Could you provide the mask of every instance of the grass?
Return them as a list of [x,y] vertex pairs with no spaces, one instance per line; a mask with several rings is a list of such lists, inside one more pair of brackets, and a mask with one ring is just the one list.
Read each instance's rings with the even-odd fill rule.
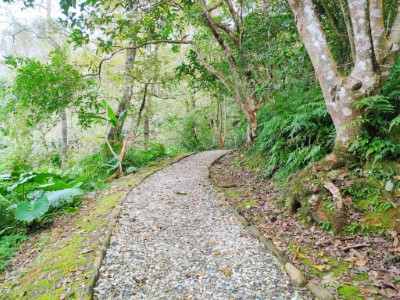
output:
[[166,166],[179,160],[188,154],[183,154],[152,164],[148,167],[141,169],[135,174],[120,179],[114,182],[112,190],[102,192],[94,198],[85,201],[86,210],[82,210],[64,223],[63,221],[60,226],[43,235],[32,249],[37,253],[36,259],[31,263],[11,282],[7,282],[0,286],[0,299],[19,299],[23,298],[43,300],[58,299],[77,299],[82,291],[82,286],[90,284],[92,268],[105,232],[108,225],[108,217],[118,203],[130,191],[132,186],[139,184],[143,179]]
[[20,234],[16,234],[12,235],[6,236],[0,238],[0,272],[2,272],[9,264],[14,256],[16,251],[18,250],[20,245],[28,238],[26,235]]

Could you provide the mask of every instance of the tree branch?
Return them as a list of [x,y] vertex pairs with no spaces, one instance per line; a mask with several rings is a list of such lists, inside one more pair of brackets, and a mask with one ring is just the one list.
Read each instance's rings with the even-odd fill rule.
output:
[[368,8],[367,6],[368,4],[366,0],[361,1],[349,1],[350,15],[352,23],[354,35],[356,56],[355,66],[351,76],[356,79],[361,80],[365,75],[370,74],[374,72],[373,63],[372,46],[368,16],[367,12]]
[[390,32],[389,39],[393,44],[392,49],[392,51],[397,52],[399,51],[400,45],[400,2],[398,5],[397,14],[395,20],[393,24]]
[[345,23],[346,27],[347,34],[350,46],[353,62],[355,62],[356,57],[355,50],[354,39],[353,30],[351,24],[351,20],[349,15],[348,8],[344,0],[339,0],[340,6]]
[[121,48],[113,52],[107,57],[103,59],[99,62],[98,68],[98,72],[90,74],[85,74],[84,77],[96,76],[100,76],[103,63],[110,60],[117,54],[126,50],[131,49],[139,49],[144,47],[148,45],[161,44],[193,44],[193,42],[191,41],[187,41],[183,40],[179,41],[171,40],[153,40],[155,41],[150,41],[143,43],[139,45],[125,47],[121,47]]
[[198,3],[201,8],[202,8],[204,21],[206,26],[210,29],[213,35],[217,41],[224,53],[229,65],[232,72],[239,78],[239,74],[237,69],[237,65],[232,53],[232,51],[230,47],[220,33],[206,6],[206,4],[204,0],[199,0]]
[[209,12],[211,12],[219,7],[220,5],[224,0],[218,0],[215,4],[211,5],[208,9]]
[[319,20],[316,14],[314,5],[311,0],[289,0],[290,7],[295,16],[297,28],[304,43],[315,70],[318,79],[324,94],[324,99],[331,99],[332,97],[331,93],[337,84],[338,78],[338,73],[337,64],[330,50]]
[[215,22],[215,25],[226,33],[231,38],[232,42],[238,46],[239,46],[239,41],[235,36],[231,29],[225,24],[221,22]]
[[237,32],[239,36],[240,37],[241,37],[243,32],[242,28],[240,24],[238,15],[235,9],[231,0],[225,0],[225,2],[228,6],[228,8],[234,22]]
[[382,0],[370,0],[369,12],[371,33],[373,43],[373,47],[376,61],[380,66],[383,63],[388,53],[389,47],[387,36],[385,31],[383,9]]

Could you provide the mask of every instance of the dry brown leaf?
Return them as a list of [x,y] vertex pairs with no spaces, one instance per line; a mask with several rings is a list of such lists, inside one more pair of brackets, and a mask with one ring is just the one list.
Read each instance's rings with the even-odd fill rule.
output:
[[224,273],[225,276],[230,277],[232,275],[232,271],[227,268],[228,267],[224,267],[219,270],[223,273]]
[[367,263],[367,261],[362,259],[360,259],[356,261],[355,264],[360,267],[365,266]]

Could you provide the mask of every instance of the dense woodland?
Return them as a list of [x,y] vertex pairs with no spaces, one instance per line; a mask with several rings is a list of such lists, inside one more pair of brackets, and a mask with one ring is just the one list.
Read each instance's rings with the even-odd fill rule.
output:
[[[2,58],[0,85],[0,271],[6,268],[18,247],[34,233],[51,225],[58,216],[78,212],[86,193],[107,188],[110,181],[136,172],[150,163],[179,153],[218,149],[239,150],[235,167],[242,167],[257,173],[260,178],[273,183],[279,193],[278,202],[308,226],[317,226],[336,235],[373,234],[396,240],[399,231],[400,163],[400,2],[396,0],[315,0],[261,1],[203,0],[57,1],[23,1],[3,0],[1,6],[5,21],[1,22]],[[400,273],[392,275],[390,284],[399,287]],[[391,263],[399,263],[399,249],[397,244]]]

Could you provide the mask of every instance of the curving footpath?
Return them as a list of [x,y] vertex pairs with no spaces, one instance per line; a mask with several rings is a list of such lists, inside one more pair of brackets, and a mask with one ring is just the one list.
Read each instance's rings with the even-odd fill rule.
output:
[[217,194],[208,182],[208,167],[227,151],[208,151],[191,156],[150,176],[130,193],[125,203],[100,272],[100,277],[94,292],[94,299],[248,299],[298,299],[297,291],[292,288],[288,276],[281,270],[280,265],[274,256],[265,250],[259,241],[249,235],[238,221],[235,215],[218,200]]

